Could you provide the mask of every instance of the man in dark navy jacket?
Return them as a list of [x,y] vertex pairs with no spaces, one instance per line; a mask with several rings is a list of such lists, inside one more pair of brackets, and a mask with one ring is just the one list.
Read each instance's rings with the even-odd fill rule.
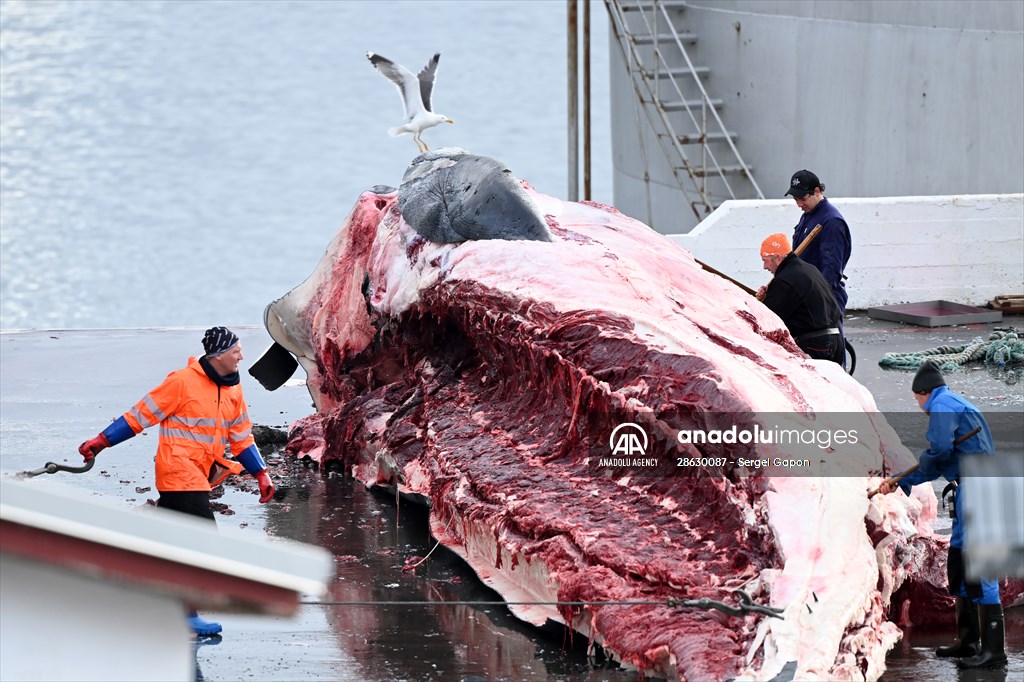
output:
[[823,227],[818,235],[800,255],[801,259],[817,268],[831,287],[842,316],[845,312],[848,298],[843,281],[843,273],[851,254],[852,246],[849,228],[843,216],[823,195],[825,187],[814,173],[807,170],[799,170],[792,176],[789,189],[786,194],[792,196],[803,215],[794,230],[792,244],[797,247],[818,224]]

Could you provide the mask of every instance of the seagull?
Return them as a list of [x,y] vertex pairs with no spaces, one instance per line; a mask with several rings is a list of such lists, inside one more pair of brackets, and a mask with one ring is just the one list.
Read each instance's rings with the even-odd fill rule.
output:
[[405,111],[406,121],[405,125],[389,129],[388,134],[394,137],[411,132],[420,152],[429,151],[429,146],[419,137],[424,130],[442,123],[455,123],[444,115],[434,113],[431,108],[431,96],[440,55],[437,52],[417,76],[404,67],[370,51],[367,56],[372,65],[384,76],[394,83],[398,88],[402,97]]

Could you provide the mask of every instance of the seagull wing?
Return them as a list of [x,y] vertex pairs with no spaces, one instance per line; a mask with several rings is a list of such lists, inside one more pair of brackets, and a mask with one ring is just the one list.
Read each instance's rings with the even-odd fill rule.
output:
[[420,86],[419,82],[414,74],[404,67],[372,52],[368,52],[367,56],[373,66],[384,76],[394,83],[399,89],[403,102],[407,122],[411,120],[424,109],[418,90]]
[[436,53],[424,68],[417,75],[422,102],[426,110],[432,112],[431,97],[437,69],[440,55],[440,53]]

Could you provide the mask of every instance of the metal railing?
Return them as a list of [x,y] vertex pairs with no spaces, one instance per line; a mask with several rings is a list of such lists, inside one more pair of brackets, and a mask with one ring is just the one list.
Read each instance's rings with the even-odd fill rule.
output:
[[[728,131],[718,111],[723,103],[709,95],[701,79],[710,72],[707,66],[695,66],[686,46],[698,42],[695,33],[678,31],[670,10],[679,13],[687,4],[679,0],[605,0],[610,23],[636,96],[663,151],[677,183],[698,220],[710,213],[724,200],[739,198],[729,176],[750,183],[742,198],[753,198],[749,190],[758,198],[765,198],[735,144],[736,134]],[[680,133],[670,114],[684,112],[683,122],[691,124]],[[645,62],[641,47],[651,46],[651,59]],[[699,144],[699,153],[692,159],[686,148]],[[683,64],[671,65],[666,57],[666,51]],[[674,99],[667,101],[661,94],[663,86]],[[712,145],[716,146],[727,163],[721,163]],[[695,91],[698,97],[688,98],[685,93]],[[649,169],[645,167],[645,178],[649,176]]]

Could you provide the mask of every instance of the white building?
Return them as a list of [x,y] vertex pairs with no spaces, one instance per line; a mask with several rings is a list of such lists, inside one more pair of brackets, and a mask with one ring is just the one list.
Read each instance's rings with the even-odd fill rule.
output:
[[203,609],[294,616],[302,594],[322,595],[333,569],[332,556],[323,549],[284,540],[267,541],[262,538],[221,530],[208,522],[165,510],[128,511],[77,491],[1,479],[0,484],[0,680],[194,680],[196,668],[194,649],[186,619],[188,605]]

